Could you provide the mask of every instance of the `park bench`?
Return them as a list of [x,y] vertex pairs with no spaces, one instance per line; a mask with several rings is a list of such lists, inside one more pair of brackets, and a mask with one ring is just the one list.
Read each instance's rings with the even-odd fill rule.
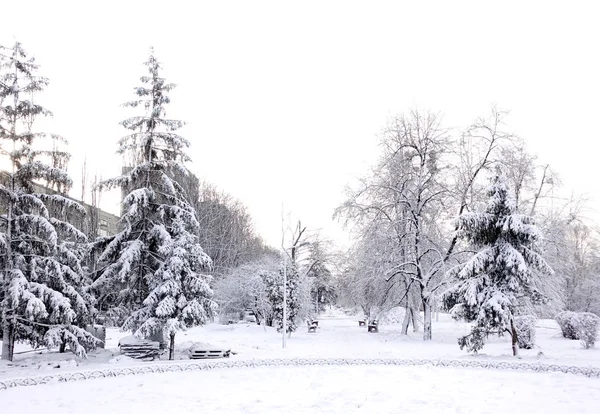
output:
[[308,331],[310,333],[316,333],[316,331],[318,327],[318,321],[314,320],[310,320],[312,321],[307,321]]
[[373,320],[369,322],[368,327],[368,332],[371,333],[378,333],[378,322],[377,320]]
[[366,320],[359,320],[358,323],[359,323],[359,327],[365,326],[366,324]]
[[225,358],[229,358],[232,350],[203,350],[197,349],[192,351],[190,355],[190,359],[204,359]]
[[160,343],[156,341],[141,339],[131,336],[120,339],[118,345],[122,354],[128,357],[148,361],[158,359],[160,355]]

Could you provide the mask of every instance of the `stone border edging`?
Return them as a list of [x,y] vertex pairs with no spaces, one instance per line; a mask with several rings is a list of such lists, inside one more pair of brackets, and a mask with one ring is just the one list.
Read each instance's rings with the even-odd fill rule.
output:
[[299,358],[295,359],[265,359],[226,361],[214,361],[183,363],[172,363],[145,365],[139,365],[127,367],[73,372],[69,373],[30,377],[7,379],[0,382],[0,390],[12,388],[66,382],[80,381],[89,379],[106,378],[154,373],[197,371],[225,368],[299,366],[384,365],[405,366],[416,366],[429,365],[435,367],[447,367],[478,368],[522,371],[545,372],[558,372],[568,374],[582,375],[593,378],[600,378],[600,368],[557,365],[552,364],[512,362],[444,360],[416,359],[391,359],[375,358],[371,359],[351,358]]

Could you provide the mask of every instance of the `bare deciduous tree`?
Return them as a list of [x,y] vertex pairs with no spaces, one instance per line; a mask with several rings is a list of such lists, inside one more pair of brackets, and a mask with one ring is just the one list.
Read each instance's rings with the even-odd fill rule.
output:
[[197,201],[195,207],[198,215],[200,226],[200,232],[199,237],[204,249],[213,261],[213,272],[217,278],[239,265],[256,260],[265,253],[266,246],[256,233],[249,213],[242,203],[207,183],[200,183]]
[[382,136],[382,154],[380,162],[368,178],[361,180],[359,188],[349,192],[349,199],[335,213],[343,216],[358,227],[360,238],[372,237],[376,228],[380,230],[384,227],[389,239],[385,244],[387,249],[386,261],[379,270],[389,284],[400,278],[406,289],[407,313],[419,312],[411,300],[411,288],[416,286],[419,296],[419,306],[424,312],[424,340],[432,339],[431,316],[433,303],[441,288],[445,286],[444,269],[461,251],[457,251],[458,239],[456,233],[457,227],[447,226],[452,218],[470,210],[481,198],[484,188],[480,183],[480,178],[497,160],[502,147],[514,139],[513,135],[503,131],[503,120],[506,113],[492,108],[491,117],[477,119],[458,140],[453,139],[448,130],[441,127],[439,115],[430,112],[422,113],[414,110],[405,116],[396,117],[390,121]]

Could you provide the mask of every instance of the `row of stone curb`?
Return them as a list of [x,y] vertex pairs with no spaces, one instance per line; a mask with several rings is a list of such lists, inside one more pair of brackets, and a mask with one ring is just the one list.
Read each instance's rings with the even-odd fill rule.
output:
[[365,365],[418,366],[426,365],[437,367],[475,368],[554,373],[552,372],[580,375],[593,378],[600,378],[600,368],[514,362],[445,360],[415,359],[353,359],[345,358],[329,359],[314,359],[303,358],[299,359],[267,359],[227,361],[210,361],[186,363],[167,363],[84,371],[51,375],[9,379],[0,381],[0,391],[12,388],[56,383],[80,381],[84,380],[156,373],[174,372],[197,371],[227,368],[282,367],[293,366],[332,366]]

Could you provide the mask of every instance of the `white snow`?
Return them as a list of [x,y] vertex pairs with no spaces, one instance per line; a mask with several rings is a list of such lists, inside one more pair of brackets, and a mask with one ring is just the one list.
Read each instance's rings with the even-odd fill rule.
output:
[[[230,368],[206,371],[151,374],[18,388],[0,391],[4,410],[17,409],[22,413],[36,412],[44,406],[47,413],[99,413],[142,412],[146,414],[163,412],[268,412],[285,409],[294,412],[459,412],[463,413],[504,412],[597,412],[596,402],[600,391],[600,380],[569,374],[499,371],[463,368],[380,366],[295,367]],[[564,339],[557,324],[552,320],[537,320],[537,345],[531,350],[521,350],[519,360],[511,356],[510,338],[491,338],[479,355],[470,355],[458,348],[456,338],[470,329],[468,325],[456,322],[441,313],[439,322],[433,321],[433,341],[423,342],[421,332],[400,335],[401,324],[381,322],[379,334],[371,334],[358,325],[359,315],[349,316],[335,310],[320,317],[318,333],[311,333],[303,326],[288,339],[286,350],[281,348],[281,336],[273,329],[245,323],[229,325],[212,324],[178,333],[176,340],[176,360],[188,361],[189,350],[194,346],[233,350],[230,361],[275,358],[411,358],[488,360],[600,367],[600,348],[584,349],[579,341]],[[16,355],[14,363],[0,362],[0,379],[41,375],[146,364],[120,355],[117,342],[129,334],[107,328],[107,349],[90,353],[88,360],[77,359],[74,355],[43,351]],[[27,349],[23,344],[16,351]]]
[[[282,349],[281,335],[271,328],[249,323],[223,325],[215,323],[178,333],[176,337],[176,360],[185,360],[189,359],[189,350],[196,345],[218,349],[230,349],[235,353],[230,360],[249,359],[314,357],[319,358],[407,358],[497,360],[600,367],[600,346],[585,350],[579,341],[563,338],[558,324],[553,320],[538,320],[536,326],[536,346],[531,350],[521,350],[519,359],[513,358],[508,335],[502,338],[490,337],[479,355],[473,355],[459,349],[456,338],[469,332],[469,325],[452,320],[447,314],[440,314],[440,322],[433,321],[433,341],[423,342],[422,333],[409,331],[409,336],[401,335],[401,323],[385,323],[384,318],[380,323],[380,332],[376,334],[367,333],[366,327],[359,328],[358,323],[362,315],[349,316],[334,310],[320,317],[317,333],[308,333],[306,326],[301,326],[288,340],[286,349]],[[15,362],[0,361],[0,378],[40,375],[39,369],[45,370],[65,360],[75,360],[79,365],[77,369],[100,369],[107,366],[109,360],[120,355],[118,348],[119,340],[130,335],[115,328],[107,328],[106,349],[89,353],[88,359],[79,359],[70,353],[60,354],[56,352],[41,351],[15,355]],[[64,369],[64,364],[59,368],[52,368],[58,373],[72,371],[72,365]],[[17,344],[16,353],[30,349],[24,344]],[[127,364],[148,364],[137,360],[125,360]],[[392,320],[402,320],[399,315]]]
[[132,335],[121,338],[118,342],[118,345],[152,345],[157,347],[159,346],[159,342],[148,340],[141,339],[136,337]]
[[371,366],[313,367],[256,368],[236,368],[210,371],[149,374],[132,377],[109,378],[77,382],[10,389],[2,392],[3,409],[9,412],[58,414],[133,413],[155,414],[174,413],[279,413],[283,412],[304,413],[481,413],[597,413],[597,398],[600,393],[600,380],[564,374],[546,374],[447,368]]

